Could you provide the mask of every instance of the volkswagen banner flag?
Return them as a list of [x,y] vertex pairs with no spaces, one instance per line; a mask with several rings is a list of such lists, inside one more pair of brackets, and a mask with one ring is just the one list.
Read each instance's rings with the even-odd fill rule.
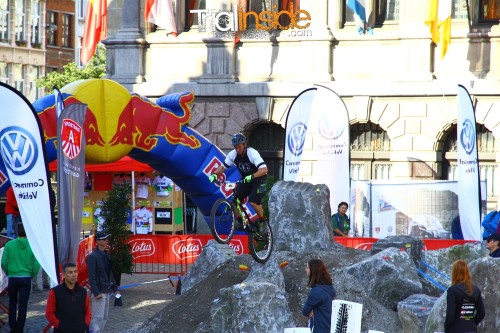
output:
[[15,89],[0,82],[1,117],[0,128],[0,148],[2,159],[7,171],[10,182],[16,196],[22,220],[33,252],[38,261],[54,283],[58,283],[56,247],[54,239],[53,216],[51,209],[49,191],[50,184],[45,157],[44,145],[42,144],[41,129],[40,123],[32,106],[28,100]]
[[458,199],[460,222],[463,235],[465,240],[481,240],[481,229],[480,206],[481,201],[479,179],[479,164],[477,148],[476,123],[473,105],[470,96],[465,87],[459,85],[457,97],[457,158],[458,180]]

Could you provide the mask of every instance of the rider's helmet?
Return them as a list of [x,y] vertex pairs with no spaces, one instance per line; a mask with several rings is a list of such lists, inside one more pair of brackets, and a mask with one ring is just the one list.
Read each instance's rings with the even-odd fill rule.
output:
[[235,146],[239,144],[246,143],[246,138],[242,133],[238,133],[234,135],[233,134],[232,141],[232,145]]

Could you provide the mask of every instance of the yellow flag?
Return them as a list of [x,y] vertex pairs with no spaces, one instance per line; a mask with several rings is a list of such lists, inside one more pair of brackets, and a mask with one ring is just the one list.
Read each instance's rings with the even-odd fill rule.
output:
[[424,21],[429,27],[432,40],[435,43],[440,47],[441,60],[446,53],[451,40],[451,13],[452,5],[451,0],[426,0],[426,9]]

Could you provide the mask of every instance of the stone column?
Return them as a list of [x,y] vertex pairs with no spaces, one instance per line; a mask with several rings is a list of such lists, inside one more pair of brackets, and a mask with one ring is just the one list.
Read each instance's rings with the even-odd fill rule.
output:
[[146,42],[144,38],[144,32],[140,7],[140,0],[128,0],[123,2],[121,14],[122,14],[122,23],[121,28],[116,35],[110,37],[103,42],[106,46],[106,50],[107,66],[106,70],[108,78],[116,81],[131,90],[133,84],[138,84],[144,82],[144,61]]

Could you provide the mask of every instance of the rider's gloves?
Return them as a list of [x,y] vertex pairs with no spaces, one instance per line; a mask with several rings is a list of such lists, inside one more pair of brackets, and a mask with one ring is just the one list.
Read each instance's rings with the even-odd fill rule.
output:
[[253,175],[249,175],[245,177],[244,180],[245,183],[250,183],[252,180],[253,179]]
[[217,174],[213,174],[209,176],[209,180],[212,184],[218,177]]

